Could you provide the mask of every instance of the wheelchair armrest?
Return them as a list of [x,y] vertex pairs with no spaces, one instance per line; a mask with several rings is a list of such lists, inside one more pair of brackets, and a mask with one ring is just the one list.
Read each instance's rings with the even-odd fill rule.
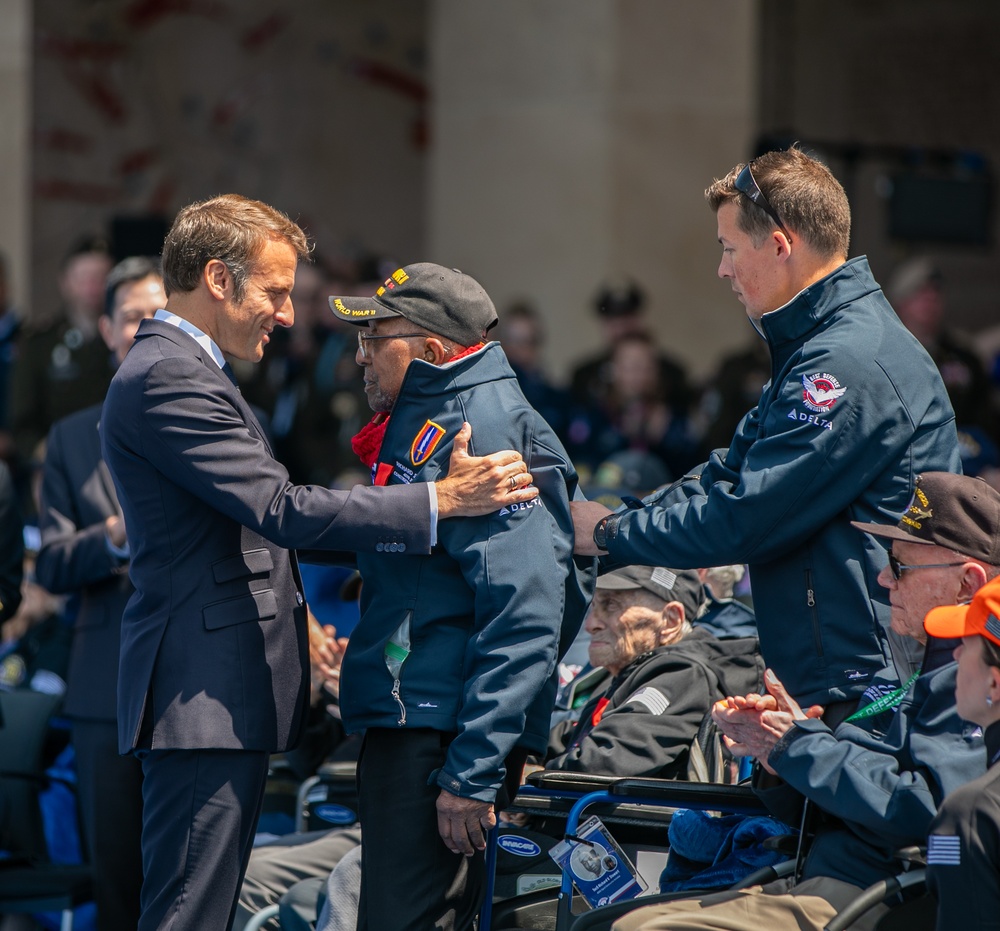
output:
[[904,869],[915,867],[921,868],[926,867],[927,863],[926,857],[928,852],[925,846],[914,845],[902,848],[894,852],[894,857],[904,865]]
[[623,777],[551,770],[539,770],[529,775],[525,780],[526,784],[543,789],[584,794],[607,788],[622,779]]
[[357,761],[348,761],[324,762],[317,769],[317,774],[323,780],[329,782],[348,782],[353,783],[357,777]]
[[767,808],[750,786],[725,784],[689,782],[680,780],[637,778],[622,778],[614,782],[610,789],[611,795],[660,802],[676,807],[706,810],[716,810],[744,814],[767,814]]
[[788,857],[793,857],[797,855],[801,841],[801,836],[798,834],[784,834],[767,837],[763,840],[762,845],[765,849],[774,851],[782,854]]
[[925,871],[921,868],[876,882],[860,893],[856,899],[843,909],[825,926],[824,931],[845,931],[870,909],[876,905],[912,886],[919,886],[925,882]]

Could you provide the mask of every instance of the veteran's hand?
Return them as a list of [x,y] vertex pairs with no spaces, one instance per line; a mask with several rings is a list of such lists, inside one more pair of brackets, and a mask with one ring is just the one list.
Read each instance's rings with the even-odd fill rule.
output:
[[723,734],[726,744],[735,756],[749,756],[755,758],[768,772],[775,773],[766,761],[772,749],[797,720],[822,716],[822,706],[812,706],[805,712],[787,692],[772,670],[767,669],[764,678],[768,694],[730,697],[715,704],[712,710],[712,717]]
[[454,853],[460,853],[470,858],[476,850],[485,850],[487,832],[496,825],[494,806],[490,803],[459,797],[442,789],[436,803],[439,833],[447,848]]
[[468,444],[472,434],[472,427],[464,422],[462,428],[455,438],[447,476],[436,483],[439,518],[485,515],[506,506],[535,499],[539,491],[531,486],[532,478],[520,454],[513,450],[505,450],[482,457],[468,455]]

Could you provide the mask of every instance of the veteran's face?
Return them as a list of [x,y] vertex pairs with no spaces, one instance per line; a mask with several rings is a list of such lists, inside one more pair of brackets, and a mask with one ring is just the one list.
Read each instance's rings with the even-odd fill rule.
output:
[[[414,334],[416,327],[403,318],[374,321],[367,329],[360,330],[364,351],[360,345],[356,355],[356,362],[363,367],[364,387],[370,408],[376,412],[387,412],[391,410],[399,394],[406,371],[412,359],[423,358],[427,337],[401,334]],[[377,337],[365,340],[366,336]]]

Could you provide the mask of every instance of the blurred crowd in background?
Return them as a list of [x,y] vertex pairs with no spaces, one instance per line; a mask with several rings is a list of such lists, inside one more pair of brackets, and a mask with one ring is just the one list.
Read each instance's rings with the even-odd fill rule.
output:
[[[499,309],[500,324],[495,331],[526,395],[561,437],[584,481],[588,496],[615,507],[623,494],[642,495],[681,477],[716,448],[726,447],[740,419],[753,407],[771,373],[766,343],[749,328],[745,347],[722,358],[707,379],[693,379],[682,361],[654,337],[644,292],[635,281],[624,278],[595,283],[593,301],[579,313],[594,315],[601,327],[601,344],[574,365],[565,380],[552,377],[546,366],[546,343],[560,338],[546,326],[546,308],[528,297]],[[295,327],[277,330],[261,364],[233,362],[244,397],[266,416],[276,454],[287,468],[292,481],[344,488],[368,480],[349,442],[371,416],[356,360],[356,332],[335,320],[326,303],[329,293],[372,293],[400,263],[395,257],[369,255],[329,262],[319,253],[312,264],[299,266],[294,292]],[[27,558],[32,556],[38,484],[49,427],[64,416],[102,401],[114,370],[114,360],[98,328],[106,303],[106,279],[114,263],[107,242],[96,235],[81,238],[62,261],[58,284],[62,306],[25,310],[10,305],[0,256],[0,457],[9,467],[26,527]],[[889,271],[882,284],[896,312],[937,363],[956,411],[965,472],[1000,486],[1000,327],[970,335],[950,326],[948,284],[929,257],[916,256]],[[16,617],[5,619],[1,639],[8,644],[21,638],[26,627],[59,614],[57,600],[32,592]],[[733,326],[747,326],[734,308]]]

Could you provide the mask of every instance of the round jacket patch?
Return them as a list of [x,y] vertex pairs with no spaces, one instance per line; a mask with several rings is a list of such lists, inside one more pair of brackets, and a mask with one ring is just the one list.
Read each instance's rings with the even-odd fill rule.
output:
[[813,412],[822,413],[829,411],[837,400],[847,391],[846,387],[842,387],[836,378],[828,373],[817,373],[811,376],[802,375],[803,390],[803,400],[806,407]]

